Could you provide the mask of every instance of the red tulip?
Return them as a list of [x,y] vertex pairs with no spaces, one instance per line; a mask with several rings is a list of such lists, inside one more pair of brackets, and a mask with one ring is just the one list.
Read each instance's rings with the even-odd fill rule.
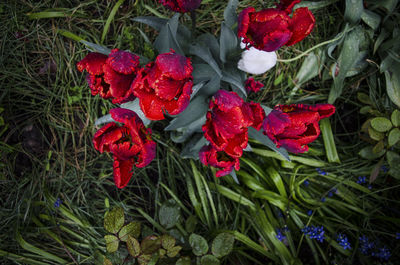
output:
[[277,105],[274,109],[266,118],[263,125],[264,133],[279,147],[284,147],[289,151],[295,153],[302,153],[308,151],[308,144],[316,140],[320,133],[320,130],[318,122],[322,119],[330,116],[335,113],[335,107],[330,104],[317,104],[313,106],[301,104],[294,104],[292,105]]
[[282,0],[277,6],[277,8],[271,8],[262,10],[258,12],[252,7],[245,8],[239,15],[238,22],[238,36],[243,38],[243,42],[260,50],[263,50],[269,52],[275,51],[284,45],[289,46],[293,45],[302,40],[311,33],[315,23],[315,19],[312,13],[306,8],[300,8],[296,9],[292,17],[288,16],[292,13],[293,6],[299,2],[299,0]]
[[167,8],[173,11],[183,13],[192,11],[196,9],[200,6],[202,0],[159,0],[159,2]]
[[239,158],[230,156],[223,151],[218,151],[210,145],[206,145],[208,146],[205,146],[200,150],[199,155],[200,160],[204,165],[209,166],[207,165],[217,168],[222,169],[216,172],[216,177],[219,177],[224,176],[228,174],[234,169],[238,170],[240,169],[240,165]]
[[90,53],[83,59],[77,63],[77,67],[80,72],[85,70],[88,72],[87,79],[92,95],[100,94],[100,96],[106,99],[111,98],[113,103],[122,103],[135,99],[130,89],[131,84],[134,79],[139,68],[139,57],[131,53],[115,49],[107,56],[96,52]]
[[192,73],[193,69],[190,59],[171,51],[171,52],[158,55],[155,62],[149,63],[145,68],[141,69],[132,85],[131,89],[136,97],[139,98],[140,106],[146,117],[151,120],[163,120],[165,112],[172,115],[178,114],[185,110],[189,103],[192,91],[193,81]]
[[127,109],[118,108],[110,110],[110,114],[114,120],[122,124],[122,127],[113,122],[107,124],[97,131],[94,136],[93,141],[94,147],[102,153],[105,152],[109,152],[113,154],[114,160],[114,182],[118,188],[124,188],[128,183],[131,178],[133,173],[131,172],[134,165],[139,168],[145,167],[154,159],[156,144],[151,138],[151,129],[146,129],[142,121],[135,112]]

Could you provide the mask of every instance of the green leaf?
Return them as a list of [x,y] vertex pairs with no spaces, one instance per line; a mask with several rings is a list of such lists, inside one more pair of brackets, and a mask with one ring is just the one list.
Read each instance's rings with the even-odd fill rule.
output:
[[381,169],[382,163],[383,165],[384,157],[382,157],[377,164],[376,164],[371,172],[369,180],[370,183],[373,183],[376,179],[378,176]]
[[237,36],[230,27],[229,27],[223,22],[221,25],[220,46],[220,58],[223,63],[225,63],[226,62],[229,55],[235,53],[235,51],[239,48],[238,45],[238,38]]
[[208,143],[208,142],[203,135],[204,134],[197,133],[188,141],[182,150],[181,154],[180,154],[182,158],[191,158],[196,160],[199,159],[199,152],[202,147]]
[[113,265],[111,261],[108,259],[104,257],[103,260],[103,265]]
[[192,215],[188,217],[185,223],[185,228],[186,232],[191,233],[193,233],[195,230],[196,226],[198,222],[198,221],[195,215]]
[[108,232],[116,234],[122,227],[124,223],[124,212],[122,208],[120,207],[116,207],[110,211],[107,212],[104,218],[104,227]]
[[217,237],[213,240],[212,245],[212,253],[218,258],[222,258],[220,257],[226,256],[232,251],[234,242],[234,237],[232,234],[228,233],[221,233],[217,235]]
[[175,13],[175,14],[163,27],[159,33],[154,43],[154,47],[157,49],[160,54],[162,53],[166,53],[170,52],[170,49],[172,49],[179,54],[184,55],[184,54],[177,40],[178,20],[180,15],[179,13]]
[[219,265],[220,263],[220,261],[215,256],[211,255],[206,255],[201,258],[201,265]]
[[198,42],[202,42],[205,46],[209,48],[212,54],[213,58],[218,59],[220,56],[220,48],[219,43],[216,37],[213,35],[209,33],[205,33],[196,38],[198,39],[195,41]]
[[[246,97],[247,95],[246,88],[245,90],[244,84],[244,80],[242,80],[240,76],[241,74],[239,69],[235,67],[236,68],[226,68],[223,70],[223,74],[221,78],[221,80],[233,85],[232,90],[240,95],[242,94],[242,97]],[[238,91],[235,91],[235,88],[238,88]]]
[[373,105],[373,104],[368,94],[362,92],[358,92],[357,95],[357,99],[362,103],[369,105]]
[[191,261],[190,257],[182,257],[180,258],[179,258],[175,264],[176,265],[191,265]]
[[211,67],[216,73],[219,77],[222,77],[222,73],[221,70],[212,55],[209,48],[202,45],[197,44],[191,46],[189,51],[191,55],[192,54],[197,56],[200,58],[209,65],[211,66]]
[[150,260],[151,260],[152,256],[148,254],[143,254],[138,257],[137,258],[139,264],[141,265],[145,265],[149,264]]
[[378,154],[382,152],[384,152],[384,143],[382,140],[380,141],[373,147],[372,151],[374,154]]
[[161,246],[161,242],[160,238],[154,235],[146,237],[142,240],[141,245],[142,253],[146,254],[150,254],[150,255],[158,251],[158,248],[159,250]]
[[392,151],[388,151],[386,155],[386,157],[390,167],[389,174],[394,177],[398,179],[400,179],[400,155]]
[[384,140],[384,133],[379,132],[374,129],[371,127],[368,128],[368,133],[371,138],[372,139],[378,141],[382,140],[383,138]]
[[364,9],[362,14],[361,17],[362,20],[369,26],[374,30],[377,30],[381,21],[381,17],[377,14],[366,9]]
[[318,75],[319,69],[319,65],[324,62],[319,62],[319,57],[313,52],[311,52],[305,59],[302,64],[294,80],[297,86],[302,86],[300,85],[310,80]]
[[391,121],[393,125],[393,126],[398,127],[400,126],[400,111],[396,109],[392,112],[391,117]]
[[114,6],[111,11],[109,16],[106,21],[106,23],[103,29],[103,32],[101,38],[101,42],[102,44],[108,31],[111,23],[114,18],[116,13],[121,5],[123,4],[125,0],[119,0]]
[[397,68],[397,72],[393,72],[385,71],[386,86],[387,92],[388,95],[392,102],[397,105],[400,109],[400,72]]
[[378,117],[371,120],[371,124],[372,128],[379,132],[386,132],[390,130],[392,128],[392,124],[390,120],[386,118],[382,117]]
[[228,27],[232,28],[232,27],[237,21],[238,17],[236,13],[236,11],[238,4],[239,1],[237,0],[229,0],[229,1],[224,11],[224,17],[225,23]]
[[395,145],[395,144],[399,142],[400,138],[400,130],[399,128],[395,128],[393,129],[389,132],[388,139],[388,146],[391,147]]
[[337,151],[336,146],[331,127],[330,118],[326,118],[321,120],[320,124],[320,128],[323,139],[326,155],[329,162],[340,163],[340,159],[338,154]]
[[170,199],[162,204],[159,211],[159,220],[161,225],[167,229],[169,229],[175,226],[179,220],[180,216],[180,208],[179,206],[174,199]]
[[268,136],[264,135],[261,131],[262,130],[258,131],[257,130],[251,127],[248,129],[249,137],[250,137],[256,140],[262,144],[268,147],[279,154],[283,157],[288,161],[290,161],[288,152],[283,148],[277,148],[275,144],[270,140]]
[[175,246],[167,250],[167,256],[171,258],[173,258],[177,256],[182,248],[181,246]]
[[208,244],[206,240],[201,236],[193,233],[193,234],[190,235],[189,240],[189,244],[191,245],[193,253],[197,256],[201,256],[207,253],[208,251]]
[[112,235],[105,235],[104,238],[105,239],[107,252],[112,253],[118,250],[119,244],[119,240],[116,236]]
[[379,153],[375,153],[373,152],[373,148],[372,146],[368,146],[360,150],[358,154],[363,158],[365,159],[372,160],[376,159],[384,155],[385,151],[384,150]]
[[176,239],[173,237],[167,234],[165,234],[161,236],[161,243],[163,248],[167,250],[172,248],[174,247],[176,243]]
[[128,236],[133,236],[131,237],[137,238],[140,236],[141,228],[141,224],[138,222],[132,222],[122,227],[118,235],[121,241],[127,242],[126,241],[128,238]]
[[139,256],[141,252],[141,249],[139,241],[135,238],[129,235],[127,238],[128,238],[126,242],[127,246],[127,248],[131,256],[135,257],[135,258]]
[[346,5],[345,12],[344,16],[345,20],[353,24],[355,24],[360,20],[364,10],[363,4],[363,0],[346,0]]

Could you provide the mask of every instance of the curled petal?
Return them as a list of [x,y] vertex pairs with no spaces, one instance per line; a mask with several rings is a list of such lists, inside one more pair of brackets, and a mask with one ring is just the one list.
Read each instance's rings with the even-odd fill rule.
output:
[[94,96],[98,94],[100,94],[101,97],[107,99],[112,97],[110,90],[110,85],[104,82],[103,76],[97,76],[89,74],[86,77],[86,79],[90,89],[91,89],[91,94]]
[[294,45],[302,40],[311,33],[311,32],[314,27],[315,23],[315,19],[313,15],[309,10],[308,8],[304,7],[296,9],[290,22],[290,26],[289,27],[293,34],[290,39],[286,44],[288,46]]
[[131,119],[135,119],[135,120],[139,119],[140,120],[139,116],[133,111],[128,109],[120,108],[115,108],[110,110],[111,117],[116,121],[122,123],[126,123]]
[[120,189],[126,187],[131,178],[133,174],[132,169],[133,169],[134,161],[133,159],[125,160],[120,160],[118,157],[114,156],[114,161],[113,165],[114,173],[114,181],[116,186]]
[[299,141],[295,139],[283,139],[279,141],[280,146],[284,147],[287,151],[294,153],[303,153],[308,151],[308,146],[306,145],[301,144],[300,141]]
[[249,77],[245,82],[245,88],[247,92],[248,93],[252,92],[256,93],[260,91],[261,87],[262,89],[264,85],[261,82],[257,81],[252,77]]
[[277,8],[284,11],[288,14],[291,14],[293,8],[296,4],[301,2],[301,0],[280,0],[280,2],[281,3],[277,4]]
[[212,97],[215,99],[210,102],[210,108],[211,108],[215,105],[222,111],[227,112],[235,108],[240,108],[244,102],[242,98],[238,96],[239,95],[235,92],[230,92],[221,89]]
[[259,103],[255,103],[251,102],[249,105],[252,111],[253,122],[251,126],[257,130],[260,130],[261,126],[262,127],[264,119],[265,119],[265,112],[264,110]]
[[161,54],[157,56],[155,64],[161,73],[175,80],[181,80],[191,78],[192,73],[193,69],[190,59],[184,56],[172,52],[168,53]]
[[246,130],[242,133],[234,135],[232,138],[227,139],[227,145],[224,149],[224,151],[228,154],[233,157],[239,158],[241,157],[243,153],[243,148],[244,150],[247,146],[248,142],[248,136],[247,129],[244,129]]
[[154,141],[150,140],[151,141],[148,141],[144,144],[138,157],[138,161],[137,162],[136,167],[141,168],[146,166],[155,158],[156,154],[156,144]]
[[276,135],[283,133],[286,127],[290,126],[291,121],[288,114],[282,112],[277,110],[272,110],[269,114],[263,123],[263,129],[265,134],[279,147],[279,144],[276,138]]
[[[98,130],[95,134],[93,138],[93,144],[96,150],[97,150],[101,153],[105,152],[103,151],[109,152],[108,144],[112,143],[112,138],[108,141],[103,141],[104,136],[114,132],[114,131],[118,129],[118,125],[116,123],[112,122],[107,124]],[[119,137],[117,136],[112,136],[114,137],[114,141],[119,139]]]
[[110,91],[111,95],[116,99],[112,101],[114,102],[112,103],[121,103],[129,98],[130,98],[131,94],[131,89],[130,91],[131,84],[135,76],[133,75],[128,75],[120,74],[112,69],[112,67],[107,64],[105,64],[103,68],[104,70],[104,79],[106,83],[110,84]]
[[256,11],[254,7],[247,7],[239,14],[238,19],[238,36],[242,38],[244,38],[244,42],[252,44],[252,42],[251,38],[248,38],[247,34],[249,27],[250,23],[250,14],[254,13]]
[[192,11],[196,9],[200,6],[202,0],[159,0],[159,2],[167,8],[173,11],[183,13]]
[[216,176],[217,177],[225,176],[226,175],[230,174],[233,169],[239,170],[240,168],[240,163],[238,158],[235,158],[231,157],[225,153],[224,152],[220,152],[208,145],[209,146],[205,146],[200,150],[199,155],[200,160],[203,164],[207,166],[208,165],[221,169],[222,170],[217,171]]
[[81,61],[77,63],[77,67],[80,72],[84,70],[88,71],[89,74],[94,75],[101,75],[103,72],[103,66],[107,60],[107,56],[103,54],[95,52],[92,52],[85,56]]
[[180,95],[176,100],[172,100],[165,103],[165,108],[169,115],[176,115],[180,113],[186,109],[190,102],[190,97],[192,92],[193,82],[189,81],[184,84]]
[[136,72],[139,65],[139,57],[131,53],[126,51],[122,51],[117,49],[113,49],[109,55],[106,62],[115,71],[122,74],[128,75]]
[[335,113],[335,108],[333,105],[329,104],[317,104],[313,105],[299,104],[293,104],[289,105],[278,105],[273,108],[280,111],[288,113],[291,112],[296,112],[307,111],[318,112],[320,119],[326,118],[329,117]]

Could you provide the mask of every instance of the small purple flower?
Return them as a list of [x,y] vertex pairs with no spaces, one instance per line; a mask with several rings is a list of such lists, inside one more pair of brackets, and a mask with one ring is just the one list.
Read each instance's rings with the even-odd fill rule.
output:
[[382,260],[388,261],[387,260],[391,257],[391,253],[389,249],[385,246],[381,248],[379,248],[377,252],[373,252],[371,255],[376,257]]
[[54,202],[54,207],[57,208],[59,208],[62,203],[62,202],[60,198],[56,198],[58,199]]
[[304,186],[307,187],[311,184],[310,183],[308,180],[305,180],[303,183]]
[[310,216],[314,213],[313,212],[312,210],[308,210],[307,213],[308,216]]
[[374,242],[370,242],[367,236],[363,235],[360,238],[359,236],[360,246],[360,251],[365,255],[366,255],[372,250],[376,247],[375,246]]
[[383,165],[382,165],[380,169],[385,173],[386,173],[390,170],[389,169],[387,166]]
[[324,196],[322,199],[321,197],[321,202],[325,202],[326,200],[326,198]]
[[338,242],[340,246],[342,246],[344,250],[349,249],[351,249],[350,242],[349,244],[348,239],[346,235],[339,233],[337,237],[337,242]]
[[316,171],[321,175],[328,175],[328,173],[324,171],[319,168],[316,168]]
[[360,177],[358,177],[358,179],[356,183],[359,184],[363,184],[367,182],[366,179],[366,177],[364,176]]
[[276,238],[280,241],[282,241],[286,239],[286,236],[282,234],[282,230],[280,229],[276,229],[276,234],[277,232]]
[[311,239],[315,239],[318,241],[323,242],[324,238],[324,227],[322,226],[318,227],[312,226],[305,226],[301,231],[307,236]]

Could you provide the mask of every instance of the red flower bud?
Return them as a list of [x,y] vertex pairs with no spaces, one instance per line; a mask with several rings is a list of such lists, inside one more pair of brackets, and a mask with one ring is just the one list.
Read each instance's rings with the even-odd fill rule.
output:
[[118,188],[124,188],[128,183],[132,176],[132,172],[131,171],[134,164],[139,168],[145,167],[154,159],[156,144],[151,138],[151,129],[146,129],[142,121],[135,112],[127,109],[118,108],[110,110],[110,114],[114,120],[123,124],[119,127],[116,123],[112,122],[104,126],[95,133],[93,140],[94,147],[102,153],[105,152],[109,152],[113,153],[114,161],[114,182]]
[[171,52],[158,55],[155,62],[149,63],[145,68],[140,70],[136,78],[132,84],[131,89],[136,97],[139,98],[140,106],[146,117],[151,120],[163,120],[165,112],[172,115],[176,115],[186,109],[190,101],[190,96],[192,92],[193,80],[192,74],[193,68],[190,59],[171,51]]
[[183,13],[192,11],[196,9],[200,6],[202,0],[159,0],[159,2],[167,8],[173,11]]
[[289,152],[298,153],[302,153],[308,151],[308,144],[316,140],[320,133],[320,130],[318,122],[322,119],[330,116],[335,113],[335,107],[330,104],[317,104],[313,106],[301,104],[294,104],[292,105],[277,105],[274,109],[266,118],[263,125],[264,132],[277,146],[286,148]]

